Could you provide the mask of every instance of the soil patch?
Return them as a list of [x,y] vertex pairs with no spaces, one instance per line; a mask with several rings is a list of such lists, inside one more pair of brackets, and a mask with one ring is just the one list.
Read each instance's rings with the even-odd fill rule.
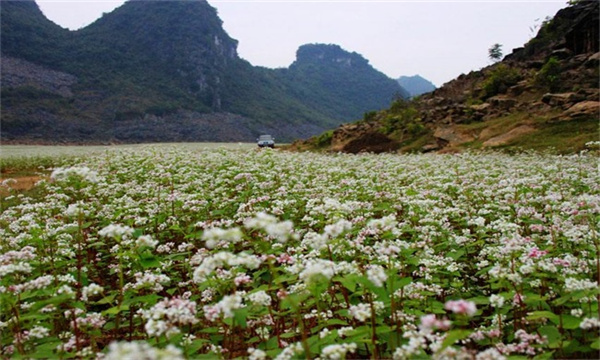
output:
[[344,146],[342,150],[343,152],[356,154],[362,152],[369,152],[376,153],[391,152],[399,149],[399,144],[382,133],[376,132],[369,132],[351,141]]
[[[37,182],[43,178],[40,176],[20,176],[18,177],[14,177],[0,178],[0,183],[2,183],[14,190],[24,191],[25,190],[29,190],[34,187]],[[3,185],[0,189],[0,194],[4,195],[8,194],[6,189]]]

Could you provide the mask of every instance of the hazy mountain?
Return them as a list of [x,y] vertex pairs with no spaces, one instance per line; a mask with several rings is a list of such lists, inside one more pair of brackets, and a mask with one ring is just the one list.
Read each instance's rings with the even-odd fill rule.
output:
[[34,1],[3,1],[1,9],[2,35],[2,141],[252,141],[259,133],[268,132],[283,140],[309,136],[362,116],[366,112],[387,107],[398,94],[405,94],[399,85],[371,67],[360,55],[347,52],[336,46],[336,57],[350,59],[350,65],[332,62],[330,57],[308,59],[303,55],[306,49],[331,48],[322,44],[299,48],[297,61],[288,69],[273,70],[253,66],[237,55],[237,42],[225,32],[215,10],[205,0],[169,1],[131,0],[83,29],[68,31],[46,19]]
[[433,91],[436,89],[435,85],[428,80],[418,75],[413,76],[402,76],[397,79],[398,83],[410,94],[410,97],[413,97]]
[[[364,57],[354,52],[347,52],[337,45],[329,44],[308,44],[302,46],[297,50],[296,59],[288,69],[280,71],[284,77],[294,84],[293,93],[304,102],[337,119],[347,118],[361,118],[366,109],[381,109],[387,107],[397,97],[408,98],[409,94],[392,79],[374,69]],[[348,99],[354,99],[350,103]]]
[[428,151],[455,152],[471,149],[492,148],[516,151],[523,149],[547,150],[568,153],[585,150],[587,143],[598,141],[598,123],[600,107],[599,75],[600,67],[600,22],[598,1],[579,1],[571,4],[557,13],[553,19],[544,23],[537,35],[521,48],[515,49],[500,62],[480,70],[464,74],[431,92],[409,101],[398,100],[388,109],[367,115],[360,121],[344,125],[294,145],[300,149],[317,149],[355,153],[362,152],[424,152]]

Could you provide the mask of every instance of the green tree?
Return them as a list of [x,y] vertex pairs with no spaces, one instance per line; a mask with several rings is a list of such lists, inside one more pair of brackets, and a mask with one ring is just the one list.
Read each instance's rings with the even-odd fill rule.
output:
[[503,53],[502,52],[502,45],[497,43],[493,45],[488,49],[488,55],[491,60],[495,62],[499,61],[502,57]]

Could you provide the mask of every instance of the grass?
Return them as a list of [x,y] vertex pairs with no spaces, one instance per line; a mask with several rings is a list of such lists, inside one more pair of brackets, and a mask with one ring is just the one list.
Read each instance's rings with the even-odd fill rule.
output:
[[598,119],[588,118],[589,119],[541,124],[537,125],[539,129],[536,133],[524,135],[514,139],[507,144],[498,148],[518,147],[536,150],[545,150],[551,148],[562,154],[577,152],[585,149],[585,143],[592,141],[597,141],[599,138],[599,124]]

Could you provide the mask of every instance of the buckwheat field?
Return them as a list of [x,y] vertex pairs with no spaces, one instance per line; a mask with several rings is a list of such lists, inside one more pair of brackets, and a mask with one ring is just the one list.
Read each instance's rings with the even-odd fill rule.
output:
[[3,183],[0,219],[0,328],[1,358],[172,359],[296,359],[300,358],[343,359],[448,359],[597,358],[599,349],[600,185],[597,153],[562,156],[534,154],[469,153],[454,155],[325,155],[263,150],[140,148],[101,153],[63,161],[31,190],[16,192]]

